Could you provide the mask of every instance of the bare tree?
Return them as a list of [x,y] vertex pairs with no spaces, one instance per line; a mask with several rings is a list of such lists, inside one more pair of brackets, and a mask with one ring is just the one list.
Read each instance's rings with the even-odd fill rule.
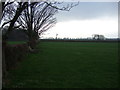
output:
[[[5,36],[9,35],[7,34],[12,31],[15,24],[22,12],[30,5],[32,7],[34,7],[34,4],[38,3],[38,2],[33,2],[29,4],[27,3],[29,2],[18,2],[14,1],[12,2],[8,2],[5,4],[4,2],[3,7],[4,10],[3,11],[3,17],[5,14],[8,19],[9,20],[5,20],[7,21],[2,25],[2,27],[7,24],[9,24],[8,30],[5,35]],[[44,1],[39,2],[39,3],[37,7],[39,10],[41,7],[41,12],[44,11],[46,11],[44,10],[49,8],[47,7],[52,8],[53,8],[57,10],[61,10],[68,11],[73,7],[77,5],[78,5],[78,3],[76,4],[70,3],[72,4],[68,4],[65,6],[59,5],[63,3],[64,2],[58,2],[56,1],[52,2],[48,0],[46,0]],[[32,14],[34,11],[31,11]],[[32,15],[31,15],[32,17],[34,16]],[[36,25],[35,23],[34,25]]]
[[[26,2],[18,2],[12,1],[14,2],[8,2],[10,3],[6,5],[5,3],[4,6],[3,15],[5,18],[3,19],[8,19],[3,21],[7,21],[3,23],[2,27],[7,24],[9,24],[9,26],[7,32],[3,35],[3,39],[6,39],[8,35],[13,29],[14,25],[18,18],[21,14],[24,9],[28,7],[28,3]],[[31,4],[29,5],[35,4],[35,2]]]
[[57,4],[61,4],[63,3],[56,2],[52,3],[54,2],[47,2],[43,1],[41,2],[40,2],[30,6],[24,10],[18,19],[16,23],[16,26],[23,28],[26,34],[29,38],[29,42],[32,42],[38,39],[39,37],[40,36],[50,28],[54,26],[56,23],[56,18],[54,16],[58,11],[59,10],[63,10],[68,11],[77,4],[73,5],[72,3],[71,6],[63,7],[59,8],[61,7],[57,7]]
[[[29,2],[17,2],[15,1],[11,2],[3,3],[3,17],[4,17],[3,19],[4,23],[2,24],[2,28],[6,25],[8,24],[8,30],[6,32],[3,36],[3,40],[6,40],[8,36],[9,33],[16,28],[22,27],[22,28],[26,29],[26,34],[28,35],[29,39],[29,41],[32,41],[32,39],[36,38],[44,32],[46,31],[53,26],[56,22],[56,18],[53,17],[55,13],[59,10],[66,11],[68,11],[73,7],[77,5],[78,5],[78,3],[76,4],[70,3],[72,4],[67,4],[67,6],[62,6],[61,4],[63,3],[59,2],[52,2],[47,0],[39,2],[34,2],[30,3],[29,0],[27,1]],[[60,5],[61,7],[58,6]]]
[[42,33],[46,31],[50,28],[54,26],[56,23],[56,18],[54,17],[55,13],[57,13],[58,10],[54,8],[43,2],[39,3],[36,4],[31,6],[24,10],[20,17],[18,19],[16,23],[16,26],[17,24],[19,28],[20,26],[23,30],[24,29],[25,32],[29,39],[29,41],[31,41],[39,39],[39,37]]
[[[9,2],[5,4],[4,2],[2,5],[3,9],[2,7],[3,11],[2,9],[2,17],[0,21],[0,24],[2,24],[2,28],[1,26],[2,29],[6,24],[10,24],[9,25],[8,29],[6,33],[1,36],[3,37],[2,40],[3,38],[2,45],[2,64],[3,78],[5,77],[7,73],[6,68],[5,54],[6,50],[5,51],[6,45],[6,40],[8,35],[13,29],[15,23],[18,18],[23,10],[27,7],[27,3],[25,2],[21,3],[23,2],[18,2],[17,8],[15,8],[14,4],[15,6],[14,0],[13,2]],[[3,19],[3,23],[2,21]]]

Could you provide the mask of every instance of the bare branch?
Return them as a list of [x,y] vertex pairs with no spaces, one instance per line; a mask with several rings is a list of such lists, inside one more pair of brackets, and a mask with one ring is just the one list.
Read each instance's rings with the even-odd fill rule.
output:
[[[57,5],[54,5],[50,2],[45,2],[45,3],[54,8],[58,10],[66,11],[70,11],[71,9],[72,8],[78,5],[79,3],[79,2],[76,4],[71,3],[70,6],[68,3],[67,6],[60,7],[62,8],[55,6]],[[60,4],[60,3],[59,2],[59,4]]]
[[11,22],[12,21],[7,21],[9,22],[4,22],[2,26],[0,27],[2,28],[7,24]]

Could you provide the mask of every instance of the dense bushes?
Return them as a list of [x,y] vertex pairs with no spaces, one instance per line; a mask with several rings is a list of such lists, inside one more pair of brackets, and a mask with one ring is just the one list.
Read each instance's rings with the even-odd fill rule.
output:
[[9,45],[7,43],[4,48],[5,50],[5,55],[4,53],[5,57],[6,70],[8,70],[15,67],[19,61],[21,61],[28,51],[29,50],[28,47],[27,43],[25,44]]
[[3,83],[2,81],[4,87],[8,82],[7,81],[8,78],[7,77],[9,73],[7,72],[10,70],[16,68],[19,64],[20,61],[24,60],[24,56],[26,56],[28,52],[29,53],[37,53],[37,49],[35,48],[38,43],[38,42],[36,39],[35,41],[31,41],[30,43],[30,41],[23,44],[11,44],[13,45],[9,44],[7,43],[9,42],[3,41],[2,44],[2,77]]
[[[6,80],[7,80],[8,71],[15,68],[18,64],[19,62],[23,60],[25,55],[27,55],[27,53],[31,52],[35,52],[33,48],[32,50],[29,45],[29,43],[19,44],[12,45],[5,43],[7,42],[2,42],[2,72],[3,86],[7,84]],[[35,46],[34,42],[33,45],[34,46]]]

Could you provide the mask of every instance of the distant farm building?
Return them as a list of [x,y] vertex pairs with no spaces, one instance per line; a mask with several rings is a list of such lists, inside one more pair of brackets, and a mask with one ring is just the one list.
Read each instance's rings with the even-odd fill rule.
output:
[[92,38],[95,40],[105,40],[105,39],[104,35],[94,34],[93,33]]

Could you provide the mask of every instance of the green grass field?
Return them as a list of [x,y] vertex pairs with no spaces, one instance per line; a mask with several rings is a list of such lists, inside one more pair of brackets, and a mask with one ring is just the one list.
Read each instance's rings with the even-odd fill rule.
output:
[[38,45],[39,53],[35,54],[28,54],[15,70],[11,70],[9,73],[8,78],[10,79],[9,83],[10,84],[5,87],[11,87],[18,88],[16,87],[23,88],[117,88],[118,86],[118,44],[116,43],[100,43],[84,42],[42,42]]
[[7,41],[8,44],[12,45],[19,44],[23,44],[27,42],[28,41]]

